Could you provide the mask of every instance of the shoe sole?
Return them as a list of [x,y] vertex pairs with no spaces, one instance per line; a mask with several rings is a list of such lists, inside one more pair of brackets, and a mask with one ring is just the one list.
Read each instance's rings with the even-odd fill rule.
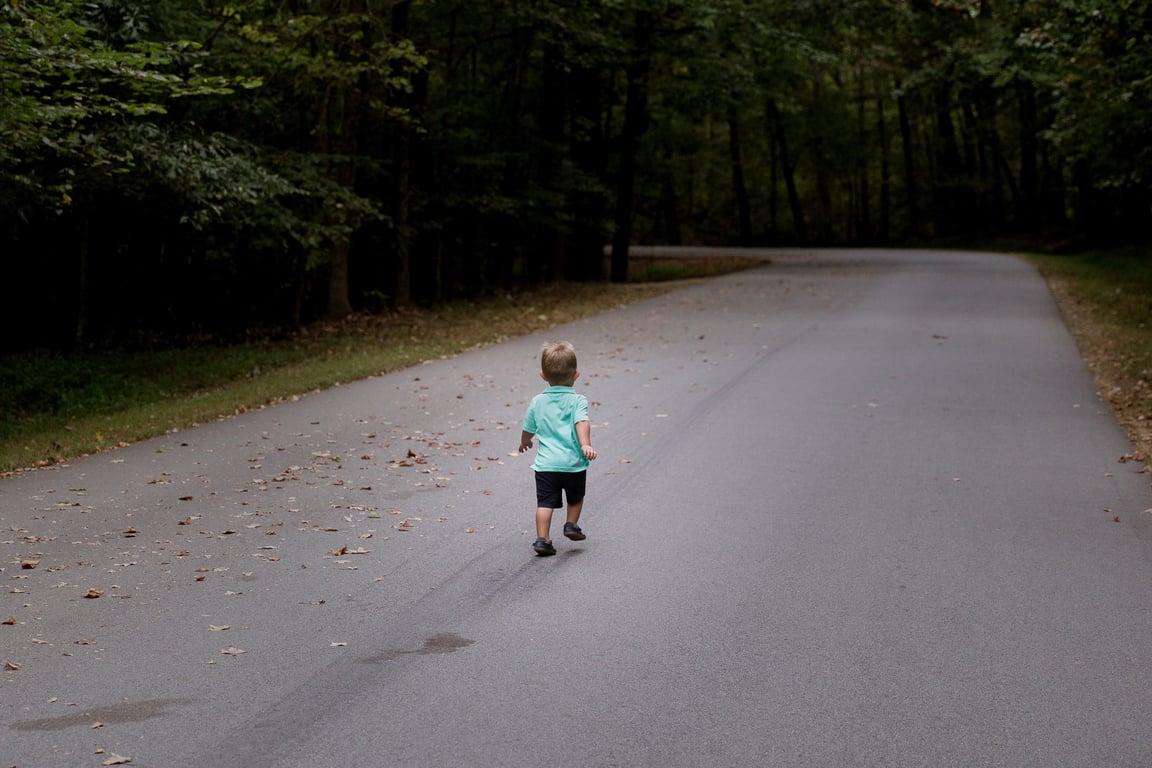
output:
[[586,539],[586,535],[581,532],[573,532],[565,531],[563,535],[567,538],[574,541],[581,541]]
[[544,557],[549,556],[553,556],[556,554],[556,550],[553,548],[551,549],[537,548],[533,547],[538,556]]

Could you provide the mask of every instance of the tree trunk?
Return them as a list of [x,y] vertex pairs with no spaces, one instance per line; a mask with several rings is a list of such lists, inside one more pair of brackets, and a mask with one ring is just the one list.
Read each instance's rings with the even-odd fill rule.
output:
[[784,178],[793,224],[793,229],[795,237],[802,242],[807,241],[807,229],[794,177],[794,167],[789,154],[787,139],[787,134],[774,99],[768,99],[767,108],[770,123],[773,127],[776,143],[779,151],[781,171]]
[[857,203],[856,228],[855,236],[857,240],[871,241],[873,237],[871,215],[871,205],[869,175],[869,156],[867,140],[868,136],[866,111],[867,99],[863,74],[857,70],[857,146],[856,150],[859,199]]
[[876,96],[877,125],[880,161],[880,216],[877,235],[881,243],[886,243],[890,237],[891,211],[891,167],[890,150],[885,119],[885,108],[883,94]]
[[740,243],[746,246],[752,243],[752,230],[750,204],[745,179],[741,150],[738,116],[735,104],[729,102],[727,109],[727,118],[729,134],[729,150],[731,165],[733,188],[738,215]]
[[[393,307],[406,307],[412,303],[412,275],[409,224],[409,211],[411,164],[411,139],[412,131],[409,116],[405,115],[394,126],[391,154],[392,176],[392,189],[393,241],[395,249],[395,271],[393,277]],[[391,12],[391,28],[393,36],[398,40],[408,39],[410,33],[409,12],[412,0],[399,0],[393,4]],[[391,97],[406,113],[410,107],[412,99],[402,89],[395,89]],[[397,64],[393,67],[395,76],[402,76],[401,65]]]
[[627,281],[630,240],[632,236],[637,152],[640,138],[647,130],[649,77],[651,65],[652,43],[655,31],[655,17],[650,11],[636,11],[632,59],[625,69],[627,82],[624,124],[622,128],[620,165],[617,192],[615,226],[612,243],[610,276],[613,283]]
[[964,191],[963,164],[952,113],[952,86],[949,81],[938,85],[935,94],[935,136],[937,165],[933,188],[933,219],[936,234],[952,234],[962,230],[969,222],[970,206]]
[[75,312],[74,342],[74,348],[78,351],[82,348],[87,336],[87,328],[89,301],[89,260],[90,238],[90,215],[86,211],[82,217],[80,234],[77,297]]
[[1020,133],[1019,137],[1020,161],[1019,189],[1020,195],[1020,216],[1026,223],[1035,221],[1037,213],[1038,171],[1037,159],[1038,151],[1038,125],[1037,108],[1034,87],[1029,83],[1022,81],[1016,87],[1019,109],[1019,117]]
[[779,168],[780,162],[776,136],[770,119],[768,129],[770,164],[769,211],[769,231],[774,240],[778,235],[779,225],[778,213],[779,201],[778,189],[779,183]]
[[901,83],[897,82],[895,86],[898,93],[897,101],[898,111],[898,116],[901,138],[904,169],[906,202],[909,234],[914,237],[919,236],[921,228],[919,206],[914,144],[907,104],[907,100],[901,89]]
[[607,177],[609,153],[604,128],[605,112],[602,95],[603,75],[594,69],[576,66],[568,73],[569,93],[567,99],[573,122],[585,125],[584,130],[570,133],[568,152],[575,170],[597,184],[582,184],[567,193],[568,205],[574,220],[566,239],[566,275],[570,278],[599,281],[604,279],[604,247],[608,234],[603,223],[608,219],[609,201],[607,193],[601,190],[610,188]]
[[[564,74],[561,53],[555,46],[549,45],[545,50],[540,89],[540,115],[538,124],[541,144],[536,170],[536,184],[546,192],[561,192],[561,178],[565,137],[564,130],[567,108],[565,95],[567,83]],[[537,223],[537,239],[540,262],[533,271],[532,277],[536,278],[542,275],[554,282],[561,282],[566,278],[564,236],[561,226],[562,211],[549,207],[545,214],[545,220]]]
[[[319,127],[321,148],[328,157],[328,172],[331,179],[341,186],[351,190],[355,190],[357,178],[356,156],[359,151],[359,132],[364,100],[362,83],[347,84],[331,83],[320,113]],[[337,235],[330,252],[330,266],[327,297],[327,315],[334,317],[345,317],[353,312],[350,296],[349,259],[351,248],[351,232]],[[356,63],[364,59],[364,38],[350,41],[347,57]],[[367,0],[351,0],[347,13],[365,15]]]
[[[361,99],[358,88],[349,88],[337,98],[339,112],[337,145],[341,150],[340,157],[330,160],[330,175],[336,183],[349,189],[355,189],[357,171],[354,156],[358,148],[357,135],[360,115]],[[345,317],[353,312],[350,296],[349,261],[351,246],[351,233],[338,235],[330,251],[330,267],[327,300],[327,314],[333,317]]]

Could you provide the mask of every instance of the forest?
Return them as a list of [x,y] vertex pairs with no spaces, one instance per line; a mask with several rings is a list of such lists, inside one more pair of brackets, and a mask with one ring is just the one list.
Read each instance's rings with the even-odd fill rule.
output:
[[631,244],[776,245],[895,245],[977,237],[1026,236],[1057,244],[1144,242],[1152,204],[1152,3],[1133,0],[144,0],[0,0],[0,305],[6,327],[2,351],[186,344],[302,326],[315,320],[442,302],[557,281],[624,281]]

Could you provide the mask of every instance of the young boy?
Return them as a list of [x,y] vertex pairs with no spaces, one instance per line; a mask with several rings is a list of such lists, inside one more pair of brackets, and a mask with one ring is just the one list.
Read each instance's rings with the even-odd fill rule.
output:
[[563,533],[569,539],[577,541],[587,538],[578,525],[585,495],[587,467],[597,455],[591,444],[587,399],[574,391],[573,386],[580,374],[573,346],[567,342],[553,342],[544,345],[541,355],[541,376],[550,386],[532,399],[525,416],[519,452],[526,452],[533,447],[533,437],[539,438],[539,447],[532,467],[535,473],[537,495],[536,522],[537,537],[532,547],[540,557],[554,555],[556,550],[550,539],[550,529],[554,509],[563,507],[562,494],[567,497],[567,513]]

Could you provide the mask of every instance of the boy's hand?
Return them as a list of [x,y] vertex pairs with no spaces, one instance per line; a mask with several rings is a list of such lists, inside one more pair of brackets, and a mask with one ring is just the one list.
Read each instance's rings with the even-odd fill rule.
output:
[[533,446],[532,439],[525,440],[522,441],[519,447],[519,452],[522,453],[531,450]]
[[597,457],[597,453],[593,447],[588,445],[581,446],[584,456],[589,460],[595,460]]

